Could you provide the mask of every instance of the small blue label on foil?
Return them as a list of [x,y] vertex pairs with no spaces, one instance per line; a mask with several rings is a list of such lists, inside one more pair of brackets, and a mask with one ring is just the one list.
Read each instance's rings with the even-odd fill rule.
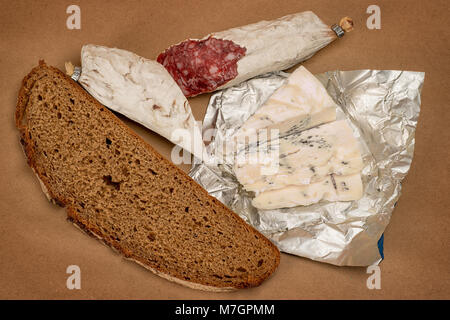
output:
[[384,259],[383,246],[384,236],[384,232],[378,241],[377,245],[378,245],[379,252],[382,259]]

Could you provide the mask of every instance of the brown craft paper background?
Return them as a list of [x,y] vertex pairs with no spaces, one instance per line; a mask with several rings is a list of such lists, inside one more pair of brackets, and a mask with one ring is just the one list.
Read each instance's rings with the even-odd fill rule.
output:
[[[448,1],[386,1],[376,0],[331,1],[327,0],[259,1],[171,1],[12,1],[0,0],[0,298],[89,299],[211,299],[313,299],[450,298],[449,162],[450,136],[449,100],[450,58]],[[368,275],[365,268],[336,267],[283,253],[278,270],[260,287],[229,293],[207,293],[186,288],[163,279],[124,259],[96,240],[84,234],[67,222],[65,210],[48,202],[22,153],[13,119],[18,91],[23,77],[43,58],[47,63],[63,69],[65,60],[80,64],[80,49],[83,44],[91,43],[127,49],[147,58],[154,58],[161,50],[188,37],[202,37],[208,33],[305,10],[312,10],[328,24],[337,23],[342,16],[349,16],[354,19],[356,30],[325,48],[304,64],[313,74],[332,70],[379,69],[397,69],[426,72],[419,123],[416,133],[416,149],[411,169],[403,185],[403,192],[385,234],[385,259],[381,264],[381,290],[370,290],[365,286]],[[148,130],[129,121],[124,121],[165,156],[170,154],[171,144]],[[66,25],[66,7],[75,3],[81,7],[81,30],[67,30]],[[66,285],[66,267],[73,264],[81,267],[81,290],[67,290]],[[367,6],[377,4],[381,9],[381,30],[367,30]],[[194,115],[199,120],[203,118],[209,95],[203,95],[190,100]]]

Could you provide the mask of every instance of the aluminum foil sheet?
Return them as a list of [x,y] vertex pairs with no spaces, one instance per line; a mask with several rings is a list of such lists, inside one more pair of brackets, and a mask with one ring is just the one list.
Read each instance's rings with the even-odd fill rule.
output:
[[401,193],[401,182],[410,168],[414,149],[414,136],[420,109],[420,93],[425,73],[418,72],[383,70],[329,71],[317,76],[339,106],[338,118],[348,118],[356,136],[361,144],[364,167],[362,174],[364,194],[360,200],[348,202],[322,202],[310,206],[270,210],[258,210],[251,205],[251,198],[235,178],[231,163],[221,163],[223,158],[220,146],[231,137],[247,118],[253,114],[277,88],[281,86],[289,74],[281,72],[268,74],[252,79],[237,86],[218,92],[211,97],[203,124],[204,140],[212,136],[213,140],[207,147],[207,151],[216,164],[193,164],[190,175],[211,194],[237,213],[275,243],[280,251],[340,266],[366,266],[379,263],[382,259],[382,252],[378,245]]

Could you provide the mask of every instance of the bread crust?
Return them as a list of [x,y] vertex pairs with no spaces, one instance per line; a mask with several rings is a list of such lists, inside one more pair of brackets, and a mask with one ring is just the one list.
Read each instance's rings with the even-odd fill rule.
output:
[[[40,60],[38,66],[34,68],[23,80],[18,97],[15,115],[15,123],[20,132],[20,141],[23,147],[27,162],[37,176],[43,191],[49,200],[54,203],[66,208],[68,220],[87,233],[93,236],[120,253],[126,258],[135,262],[156,274],[166,279],[191,288],[209,291],[219,292],[251,287],[258,286],[272,274],[279,264],[280,258],[280,253],[277,247],[268,239],[258,231],[243,220],[235,213],[215,198],[210,195],[182,170],[163,157],[158,152],[96,100],[85,91],[74,81],[58,69],[51,66],[47,66],[43,60]],[[47,68],[65,77],[72,88],[78,93],[88,98],[96,108],[103,108],[111,119],[117,125],[125,129],[129,134],[133,136],[147,149],[157,157],[179,173],[185,175],[191,185],[197,185],[205,197],[239,220],[242,225],[253,234],[261,238],[271,248],[275,258],[275,262],[269,271],[267,277],[253,278],[249,279],[247,283],[231,287],[210,286],[200,283],[184,280],[164,273],[160,270],[151,267],[143,261],[133,258],[131,254],[109,242],[105,241],[99,234],[102,234],[94,227],[89,225],[87,221],[82,222],[76,211],[72,208],[69,200],[62,197],[57,197],[49,180],[41,171],[35,161],[35,151],[33,148],[32,138],[29,133],[27,125],[23,123],[26,113],[26,108],[28,101],[29,93],[35,81],[31,79],[37,75],[40,68]]]

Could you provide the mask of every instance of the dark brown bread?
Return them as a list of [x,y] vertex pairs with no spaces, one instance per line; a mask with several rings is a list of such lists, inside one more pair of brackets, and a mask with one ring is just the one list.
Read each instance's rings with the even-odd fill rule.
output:
[[165,278],[198,289],[219,291],[256,286],[273,273],[279,263],[280,253],[271,242],[203,189],[181,170],[165,159],[126,126],[113,114],[82,89],[78,84],[58,70],[42,62],[25,77],[19,94],[16,112],[16,124],[21,133],[21,139],[29,164],[39,178],[44,191],[51,200],[67,208],[69,220],[123,254],[127,258],[131,259]]

